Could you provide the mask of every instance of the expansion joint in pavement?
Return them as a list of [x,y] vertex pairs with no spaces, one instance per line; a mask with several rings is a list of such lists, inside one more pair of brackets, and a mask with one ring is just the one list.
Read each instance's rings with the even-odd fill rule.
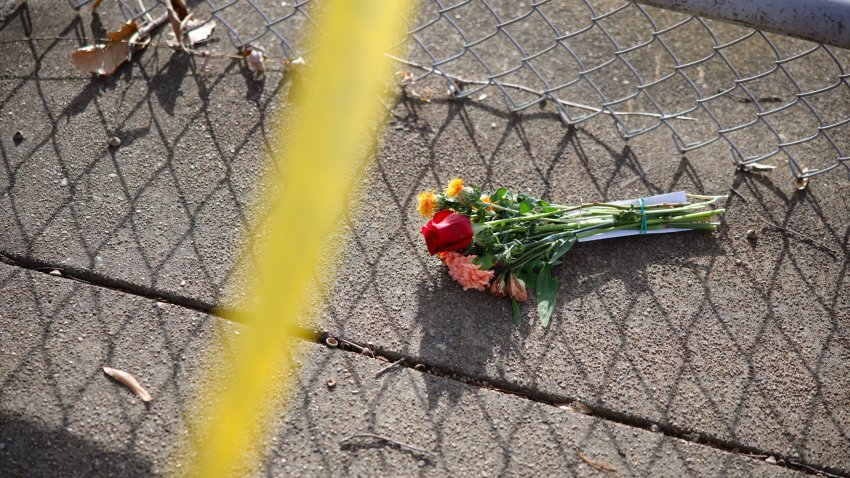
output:
[[[496,383],[486,378],[472,376],[465,372],[423,362],[416,358],[369,343],[364,344],[324,332],[319,334],[303,329],[299,338],[337,349],[343,353],[354,353],[387,363],[376,376],[376,380],[394,367],[406,367],[420,372],[467,385],[509,395],[560,408],[570,407],[574,412],[589,414],[599,419],[711,447],[722,451],[759,459],[774,457],[778,466],[814,475],[839,478],[850,478],[848,474],[834,468],[815,465],[779,453],[705,435],[689,430],[596,405],[586,405],[569,396],[557,396],[506,382]],[[91,271],[70,266],[53,264],[0,250],[0,262],[32,271],[51,275],[67,280],[77,281],[88,285],[110,289],[127,294],[167,303],[232,321],[233,315],[225,313],[213,304],[193,298],[112,278]]]
[[349,353],[355,353],[388,363],[379,373],[396,366],[411,368],[420,372],[463,383],[470,386],[481,388],[560,408],[568,407],[574,412],[587,414],[603,420],[711,447],[726,452],[745,456],[756,459],[766,459],[772,456],[776,461],[775,465],[817,476],[850,478],[848,474],[834,468],[814,465],[773,451],[764,450],[744,444],[703,435],[694,431],[675,427],[669,424],[657,423],[641,417],[599,406],[588,406],[571,397],[556,396],[508,383],[495,383],[486,378],[474,377],[457,370],[451,370],[431,364],[423,363],[415,358],[376,346],[370,343],[364,344],[351,341],[341,337],[323,333],[320,338],[324,345]]
[[145,286],[114,278],[88,270],[66,265],[52,264],[41,260],[4,251],[0,251],[0,262],[34,271],[57,276],[95,286],[105,288],[162,302],[166,302],[186,308],[209,314],[215,314],[215,306],[205,301],[172,293],[167,291]]

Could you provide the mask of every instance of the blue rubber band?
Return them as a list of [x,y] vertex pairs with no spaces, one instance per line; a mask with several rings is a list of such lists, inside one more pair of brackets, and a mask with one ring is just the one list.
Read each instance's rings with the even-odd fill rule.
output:
[[639,198],[640,211],[641,215],[640,230],[640,235],[646,234],[647,228],[647,218],[645,210],[644,198]]

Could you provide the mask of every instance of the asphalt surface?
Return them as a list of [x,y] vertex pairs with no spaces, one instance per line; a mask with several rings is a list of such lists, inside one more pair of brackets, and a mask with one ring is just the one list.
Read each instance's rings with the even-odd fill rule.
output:
[[[445,406],[446,421],[425,417],[428,440],[398,439],[423,446],[443,434],[461,433],[478,423],[452,411],[452,387],[501,399],[485,415],[502,417],[510,402],[541,411],[540,420],[528,419],[528,441],[593,451],[631,474],[677,473],[677,446],[696,447],[725,464],[747,459],[720,450],[740,450],[850,475],[850,286],[847,272],[850,207],[846,175],[837,173],[814,179],[806,191],[797,191],[785,170],[763,175],[736,172],[721,141],[682,157],[664,127],[625,143],[605,116],[566,129],[551,105],[535,106],[518,116],[506,113],[498,91],[490,89],[486,98],[462,103],[445,98],[441,82],[428,80],[414,86],[438,92],[430,102],[402,95],[391,106],[376,156],[358,189],[357,206],[330,244],[340,252],[337,273],[304,324],[431,368],[439,373],[522,393],[532,400],[467,387],[404,371],[419,383],[410,400]],[[271,141],[275,114],[284,111],[291,78],[275,67],[261,82],[240,61],[214,60],[206,73],[197,60],[152,46],[113,78],[91,78],[75,71],[68,60],[70,51],[101,30],[115,28],[117,13],[106,4],[99,17],[35,2],[13,11],[0,26],[0,76],[0,251],[13,266],[3,283],[4,343],[23,330],[22,347],[54,359],[31,358],[34,373],[15,372],[23,359],[6,364],[2,402],[10,430],[28,427],[46,403],[51,409],[25,449],[47,440],[71,444],[55,451],[55,459],[114,452],[138,472],[162,472],[163,442],[136,446],[135,437],[153,415],[123,410],[114,435],[93,441],[75,425],[107,412],[74,412],[74,402],[92,386],[107,394],[99,366],[115,347],[101,335],[116,314],[99,310],[114,306],[139,333],[123,339],[150,345],[144,367],[152,366],[158,388],[193,382],[193,375],[174,364],[198,362],[215,319],[169,305],[158,308],[140,297],[131,309],[120,294],[161,298],[203,310],[214,304],[237,305],[244,289],[233,279],[247,273],[240,258],[242,235],[254,221],[250,204]],[[614,200],[677,190],[730,196],[722,230],[716,234],[694,233],[605,241],[577,246],[562,269],[557,310],[548,329],[538,326],[532,305],[525,305],[523,326],[514,329],[509,304],[490,295],[462,291],[425,250],[413,201],[420,190],[438,188],[455,175],[486,188],[508,187],[566,203],[595,199]],[[455,467],[478,465],[486,471],[521,474],[534,463],[557,472],[582,469],[570,451],[561,462],[531,451],[514,463],[482,443],[478,460],[448,459],[419,468],[417,457],[377,447],[354,447],[395,474],[476,473]],[[20,304],[65,281],[22,270],[51,270],[124,291],[107,301],[90,297],[92,289],[75,284],[60,301],[63,312],[78,302],[84,318],[60,327],[49,303]],[[577,399],[597,415],[576,435],[546,435],[539,427],[557,410],[537,402],[568,403]],[[300,450],[305,465],[359,471],[350,451],[316,454],[317,447]],[[685,469],[696,474],[743,474],[708,458]],[[303,374],[328,375],[330,358],[310,352]],[[629,444],[598,438],[602,428],[638,434]],[[295,430],[316,437],[323,413],[313,413]],[[310,396],[328,391],[324,380],[313,379],[298,392]],[[742,132],[741,143],[763,146],[763,131]],[[403,424],[412,412],[386,410],[384,420]],[[629,467],[644,448],[665,450],[674,447]],[[364,403],[345,403],[353,418],[362,417]],[[62,362],[76,349],[84,366]],[[272,459],[269,470],[298,472]],[[157,316],[159,330],[135,317]],[[646,432],[653,427],[690,443]],[[846,114],[847,104],[833,103],[834,115]],[[808,153],[823,156],[828,150],[812,144]],[[748,108],[747,103],[731,101],[728,108]],[[122,139],[119,147],[107,146],[110,137]],[[454,445],[442,449],[440,456],[452,456]],[[343,428],[348,435],[365,427]]]

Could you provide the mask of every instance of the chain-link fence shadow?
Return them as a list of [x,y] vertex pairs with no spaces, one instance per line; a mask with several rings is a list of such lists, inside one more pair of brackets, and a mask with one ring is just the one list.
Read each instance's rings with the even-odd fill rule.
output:
[[[272,127],[273,102],[285,86],[277,75],[268,83],[257,81],[243,63],[229,62],[211,76],[202,71],[195,59],[161,49],[149,51],[117,76],[82,82],[80,75],[67,72],[70,38],[84,46],[102,25],[96,15],[88,25],[79,16],[67,23],[45,26],[45,17],[39,16],[40,29],[60,33],[58,38],[5,43],[7,56],[18,61],[15,71],[4,77],[0,107],[7,112],[0,120],[7,134],[0,141],[1,168],[0,193],[3,251],[21,260],[27,258],[56,265],[64,271],[90,272],[149,293],[190,296],[207,305],[216,303],[238,255],[240,240],[250,221],[247,203],[260,170]],[[6,23],[31,33],[33,17],[44,14],[23,4]],[[134,265],[117,270],[118,263]]]
[[[603,107],[591,83],[615,100],[639,83],[619,59],[586,74],[569,88],[523,83],[558,67],[558,58],[539,68],[532,57],[511,74],[480,77],[488,87],[475,91],[476,47],[484,45],[495,75],[515,67],[518,52],[494,44],[511,38],[500,32],[480,44],[461,46],[456,61],[423,60],[423,49],[411,44],[406,60],[428,67],[393,108],[377,159],[361,189],[373,201],[341,225],[342,275],[332,282],[319,320],[329,332],[398,353],[444,371],[561,400],[577,399],[605,413],[625,415],[689,434],[689,440],[749,446],[833,470],[847,460],[850,423],[844,404],[850,358],[850,334],[843,311],[848,310],[848,192],[841,174],[819,177],[806,192],[797,192],[781,177],[733,176],[727,162],[708,160],[713,153],[728,154],[730,144],[723,138],[679,157],[667,133],[695,125],[748,146],[765,146],[776,139],[753,126],[718,134],[707,109],[718,117],[796,102],[782,111],[804,108],[784,126],[796,126],[808,114],[802,97],[776,92],[754,93],[757,78],[702,104],[725,102],[722,109],[669,107],[678,116],[610,115],[612,111],[659,114],[646,94]],[[203,76],[194,59],[165,50],[147,51],[115,78],[89,80],[64,68],[70,46],[61,40],[29,40],[4,48],[25,67],[5,71],[0,106],[22,105],[15,117],[3,114],[3,131],[23,131],[23,142],[2,137],[3,174],[0,178],[3,247],[19,256],[119,279],[138,288],[214,303],[234,266],[239,235],[250,221],[245,205],[269,134],[272,97],[286,90],[273,75],[260,85],[240,63],[230,63],[215,75]],[[526,306],[526,323],[515,331],[504,301],[460,290],[424,251],[413,204],[418,191],[439,187],[456,175],[489,189],[502,185],[566,202],[584,199],[618,199],[678,190],[723,193],[731,184],[746,200],[732,194],[725,233],[631,239],[583,246],[570,253],[569,265],[563,269],[558,311],[548,331],[534,325],[532,306]],[[455,399],[440,384],[422,387],[417,403],[439,414],[428,431],[435,437],[458,422],[440,404]],[[162,361],[175,364],[194,330],[169,334],[132,328],[163,347]],[[696,71],[692,80],[704,92],[712,90],[711,74],[727,68],[719,52],[710,60],[674,71]],[[82,17],[42,30],[86,44],[96,29]],[[102,380],[92,359],[88,369],[54,365],[46,371],[86,385]],[[468,2],[438,14],[443,29],[467,18],[493,18],[464,12],[486,4]],[[449,76],[467,102],[425,93],[425,88],[441,89]],[[66,398],[58,391],[45,394],[60,410],[87,391],[84,385]],[[664,71],[665,50],[629,65]],[[553,101],[574,86],[591,109]],[[37,313],[53,318],[82,301],[66,299]],[[495,430],[491,437],[501,450],[514,448],[521,439]],[[46,321],[31,333],[48,341],[64,324]],[[140,304],[120,326],[144,328],[151,323],[128,319],[152,314]],[[307,415],[301,429],[323,441],[320,419]],[[428,43],[445,34],[434,24],[411,36]],[[829,66],[828,50],[820,47],[799,59]],[[702,22],[692,19],[669,31],[703,35]],[[629,12],[644,18],[636,5],[592,22],[594,28]],[[744,40],[713,51],[729,52],[764,38],[752,33]],[[503,29],[511,30],[539,16],[546,3]],[[308,388],[337,373],[321,364]],[[390,383],[378,400],[361,404],[374,410],[394,392]],[[479,420],[501,431],[498,419],[481,410]],[[663,81],[683,81],[682,92],[694,91],[681,72]],[[848,111],[840,98],[823,115]],[[27,21],[22,13],[6,20],[9,29]],[[239,30],[240,24],[224,15],[233,9],[222,4],[219,15]],[[540,95],[507,85],[513,83],[550,92]],[[560,123],[566,109],[576,123],[571,129]],[[624,143],[620,132],[648,130]],[[147,419],[131,416],[131,428],[147,426]],[[845,81],[822,94],[844,93]],[[118,148],[106,146],[112,135],[123,140]],[[192,4],[201,19],[207,3]],[[661,456],[661,441],[646,456]],[[590,443],[605,424],[579,443]],[[32,375],[21,367],[15,381]],[[597,62],[610,60],[601,46]],[[508,110],[526,105],[522,116]],[[827,67],[811,71],[831,77]],[[251,12],[253,3],[235,3]],[[611,129],[609,119],[626,126]]]
[[[623,1],[525,2],[464,1],[454,2],[422,2],[422,8],[408,23],[405,57],[396,59],[399,70],[409,70],[408,81],[419,81],[428,76],[440,76],[453,97],[474,99],[490,93],[499,96],[508,111],[521,111],[545,101],[553,102],[565,124],[577,125],[599,115],[608,116],[621,136],[628,139],[662,127],[671,134],[670,151],[685,153],[718,141],[726,145],[734,163],[746,168],[786,163],[797,178],[816,175],[842,167],[847,173],[850,99],[846,50]],[[215,19],[225,26],[233,45],[240,48],[252,42],[279,43],[282,57],[292,59],[304,53],[297,40],[316,27],[310,15],[318,2],[303,1],[287,2],[207,2],[196,4],[198,18]],[[137,19],[165,9],[159,1],[139,3],[121,0],[123,16]],[[77,9],[91,0],[69,0]],[[754,134],[760,138],[756,143],[742,139]]]
[[[730,179],[722,168],[707,167],[707,162],[655,158],[658,139],[625,143],[589,127],[561,130],[555,110],[536,112],[517,118],[485,105],[436,100],[428,104],[409,98],[397,106],[362,194],[380,198],[381,217],[367,212],[354,216],[340,234],[345,244],[342,275],[332,285],[320,323],[331,333],[375,345],[447,373],[512,390],[531,391],[553,401],[578,400],[609,414],[669,428],[689,439],[754,449],[846,473],[840,458],[850,452],[850,417],[839,408],[847,381],[838,377],[850,357],[850,333],[846,317],[850,225],[845,216],[850,200],[839,176],[824,177],[819,187],[804,194],[761,176],[736,175],[724,230],[718,235],[684,234],[583,244],[571,251],[563,269],[555,318],[545,331],[537,324],[533,304],[526,307],[523,327],[514,329],[509,305],[503,299],[461,289],[426,252],[418,231],[423,221],[414,210],[417,192],[440,187],[456,175],[492,191],[500,185],[573,204],[589,198],[611,200],[683,189],[704,192],[721,190]],[[440,387],[426,388],[428,404],[435,407],[446,398]]]
[[[195,402],[214,337],[238,342],[238,330],[216,318],[121,293],[0,264],[0,302],[6,311],[12,302],[20,313],[0,318],[0,340],[16,340],[20,347],[0,352],[0,396],[3,400],[0,425],[0,471],[11,476],[146,476],[178,470],[177,445],[186,432],[187,418],[204,405]],[[481,389],[399,367],[383,371],[387,362],[309,344],[296,354],[302,366],[296,376],[279,377],[291,392],[286,412],[275,413],[268,419],[274,434],[260,445],[264,457],[260,467],[243,469],[244,476],[323,473],[341,477],[371,473],[438,476],[479,473],[502,474],[582,472],[588,469],[576,451],[623,472],[645,475],[671,468],[698,476],[707,464],[727,474],[749,474],[760,467],[755,460],[690,443],[600,419],[577,415],[543,404]],[[147,405],[100,371],[104,363],[131,371],[155,398]],[[359,432],[409,443],[418,449],[404,448],[382,439],[350,440]],[[441,394],[438,402],[428,401],[431,393]]]
[[[0,399],[3,405],[0,417],[0,472],[7,476],[146,476],[164,473],[164,456],[177,441],[196,394],[199,377],[222,321],[174,306],[136,298],[114,291],[19,268],[0,264],[0,341],[8,345],[0,351]],[[104,365],[130,371],[155,398],[146,405],[120,384],[103,374]]]

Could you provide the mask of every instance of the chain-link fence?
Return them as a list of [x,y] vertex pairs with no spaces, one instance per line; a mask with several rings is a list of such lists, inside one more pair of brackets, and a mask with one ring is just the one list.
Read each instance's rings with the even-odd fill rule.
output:
[[[744,169],[785,161],[796,178],[818,175],[841,167],[850,172],[850,74],[847,69],[850,51],[834,47],[621,0],[599,1],[580,0],[535,2],[466,0],[450,3],[436,0],[422,3],[414,18],[406,19],[409,26],[403,58],[393,58],[407,82],[423,82],[427,77],[440,78],[454,97],[478,99],[493,91],[514,113],[550,100],[566,124],[574,125],[601,116],[610,118],[621,136],[628,139],[660,128],[669,129],[675,146],[682,154],[718,141],[728,145],[733,161]],[[307,0],[284,1],[232,0],[220,3],[208,0],[191,5],[195,18],[214,19],[224,26],[233,45],[240,48],[250,43],[279,43],[284,57],[291,59],[305,54],[301,40],[314,25],[311,15],[319,2]],[[153,18],[166,10],[161,0],[119,0],[124,18]],[[76,9],[92,0],[68,0]]]

